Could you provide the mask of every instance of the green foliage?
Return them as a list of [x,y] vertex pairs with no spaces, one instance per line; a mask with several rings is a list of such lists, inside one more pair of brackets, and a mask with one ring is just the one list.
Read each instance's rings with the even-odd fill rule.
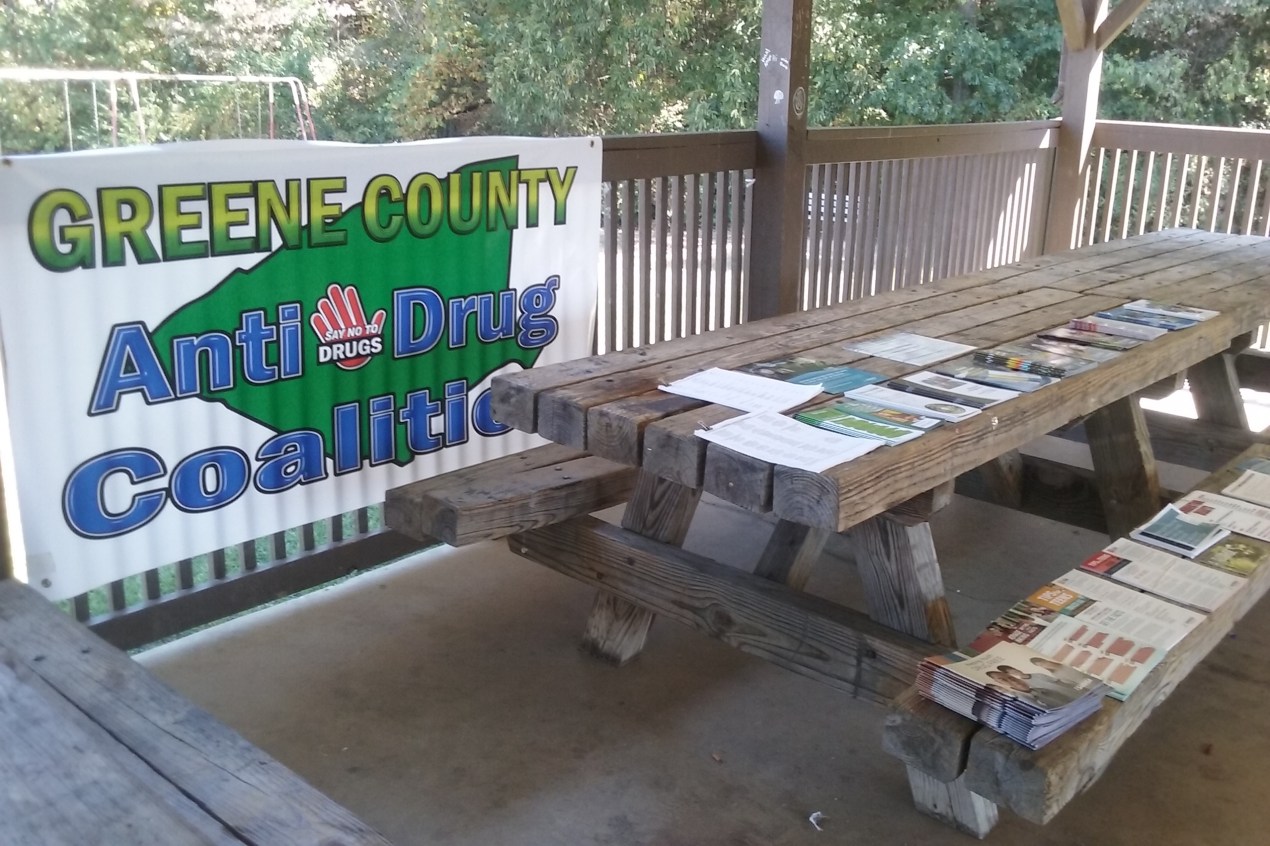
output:
[[[714,130],[754,125],[762,0],[6,0],[0,7],[0,64],[189,73],[296,75],[307,84],[320,137],[365,142],[480,133],[555,134]],[[1061,34],[1053,0],[815,0],[809,120],[812,125],[950,123],[1054,117]],[[1270,4],[1262,0],[1154,0],[1109,51],[1103,78],[1103,117],[1241,126],[1270,126]],[[52,150],[103,144],[107,89],[71,86],[64,100],[58,83],[20,86],[0,83],[0,144],[6,149]],[[267,133],[267,106],[258,87],[148,86],[141,93],[149,139],[206,138]],[[276,136],[289,137],[297,131],[288,93],[279,92]],[[135,141],[140,132],[125,89],[121,141]],[[72,114],[72,138],[65,131],[67,100]]]

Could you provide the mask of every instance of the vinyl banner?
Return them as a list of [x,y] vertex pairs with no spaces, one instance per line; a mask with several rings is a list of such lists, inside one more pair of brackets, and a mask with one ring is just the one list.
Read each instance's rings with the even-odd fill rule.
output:
[[491,414],[488,387],[491,375],[586,355],[595,294],[600,225],[600,143],[594,139],[479,138],[384,146],[288,142],[217,142],[5,159],[0,169],[0,324],[10,437],[4,467],[11,534],[28,581],[55,599],[146,569],[381,501],[387,488],[528,447],[538,440],[506,429]]

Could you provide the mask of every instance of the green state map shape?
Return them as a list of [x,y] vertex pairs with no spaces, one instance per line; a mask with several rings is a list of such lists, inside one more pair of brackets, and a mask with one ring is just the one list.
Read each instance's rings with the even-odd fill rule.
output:
[[[429,353],[393,359],[393,290],[429,286],[445,299],[509,289],[512,232],[497,214],[495,230],[482,226],[469,235],[459,235],[443,224],[430,238],[415,238],[404,225],[396,237],[386,242],[375,241],[363,230],[361,206],[352,206],[326,229],[347,232],[345,246],[279,248],[250,269],[233,271],[206,294],[170,314],[152,333],[153,344],[168,374],[173,372],[172,339],[220,330],[233,338],[243,312],[263,308],[267,323],[276,325],[278,304],[296,302],[302,305],[303,376],[259,385],[249,384],[243,376],[241,349],[235,344],[235,385],[229,390],[208,392],[205,371],[199,398],[222,405],[279,433],[311,428],[323,435],[328,457],[334,448],[332,408],[361,400],[361,455],[369,459],[367,398],[392,394],[399,410],[407,393],[427,387],[433,400],[440,401],[445,383],[465,378],[470,388],[509,362],[531,368],[541,349],[523,350],[513,338],[483,344],[475,339],[475,316],[468,316],[469,339],[465,348],[450,349],[447,334]],[[368,321],[378,309],[385,309],[384,350],[359,369],[347,371],[331,363],[318,363],[318,338],[307,321],[332,282],[357,288]],[[517,156],[469,164],[459,169],[466,187],[472,171],[509,173],[517,166]],[[414,458],[407,445],[405,426],[396,427],[396,463],[407,464]],[[270,344],[268,363],[278,365],[278,346]],[[415,309],[415,333],[423,329],[422,309]],[[301,244],[308,245],[308,231],[302,232]],[[511,320],[515,317],[495,313],[498,320]],[[472,198],[464,195],[465,210]]]

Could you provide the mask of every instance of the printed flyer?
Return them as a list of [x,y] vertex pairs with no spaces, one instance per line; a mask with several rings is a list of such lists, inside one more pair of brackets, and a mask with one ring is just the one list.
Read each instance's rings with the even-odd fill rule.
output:
[[538,439],[507,430],[491,414],[488,387],[491,375],[586,355],[595,295],[600,223],[600,142],[595,139],[478,138],[378,146],[304,142],[212,142],[4,159],[0,172],[0,333],[9,436],[3,461],[10,532],[21,576],[52,598],[67,597],[132,573],[380,501],[390,487],[526,448]]

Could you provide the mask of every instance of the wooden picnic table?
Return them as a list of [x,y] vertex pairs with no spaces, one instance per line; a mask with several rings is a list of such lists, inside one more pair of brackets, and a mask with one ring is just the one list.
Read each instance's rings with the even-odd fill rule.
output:
[[[620,527],[584,514],[510,535],[512,551],[600,588],[583,639],[590,651],[619,664],[639,654],[655,614],[676,619],[746,651],[859,696],[889,703],[911,686],[920,659],[957,643],[927,518],[950,500],[954,479],[976,468],[1005,484],[1016,482],[1018,447],[1074,421],[1083,420],[1109,532],[1118,537],[1156,512],[1163,501],[1148,432],[1135,394],[1168,377],[1186,373],[1201,422],[1248,429],[1232,360],[1270,316],[1270,239],[1175,229],[1116,241],[812,310],[494,378],[493,407],[501,422],[639,471]],[[888,446],[820,473],[774,465],[704,441],[695,432],[741,413],[658,390],[658,386],[710,367],[730,368],[797,355],[897,376],[924,368],[853,353],[847,342],[900,330],[982,347],[1022,339],[1076,318],[1141,298],[1217,310],[1219,316],[1146,343],[1108,362],[897,446]],[[746,509],[775,515],[775,530],[753,573],[685,551],[681,545],[703,490]],[[801,591],[831,534],[845,533],[863,582],[866,608],[857,611]],[[968,801],[939,785],[931,804]],[[916,799],[930,786],[910,767]]]

